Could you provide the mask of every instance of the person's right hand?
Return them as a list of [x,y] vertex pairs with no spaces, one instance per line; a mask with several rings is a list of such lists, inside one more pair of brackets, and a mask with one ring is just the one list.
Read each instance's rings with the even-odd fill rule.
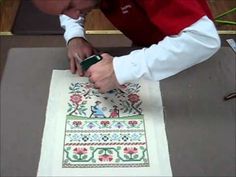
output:
[[96,49],[87,41],[83,38],[77,37],[70,40],[67,46],[68,46],[68,56],[70,64],[70,69],[73,74],[77,73],[81,76],[85,75],[84,74],[80,66],[80,62],[86,58],[92,55],[97,53]]

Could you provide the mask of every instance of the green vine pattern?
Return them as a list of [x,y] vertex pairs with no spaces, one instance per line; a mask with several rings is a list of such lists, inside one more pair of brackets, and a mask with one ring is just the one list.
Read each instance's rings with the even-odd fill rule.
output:
[[101,168],[108,167],[145,167],[149,166],[149,162],[146,139],[144,117],[142,107],[142,103],[139,94],[141,88],[140,84],[136,84],[132,83],[124,85],[122,89],[113,90],[104,94],[99,93],[93,86],[91,83],[86,82],[84,83],[72,83],[70,84],[68,93],[69,99],[68,103],[65,130],[62,168],[76,168],[97,167]]
[[[76,163],[77,162],[90,162],[97,163],[98,161],[102,162],[103,161],[113,161],[113,163],[126,162],[138,162],[142,161],[143,162],[147,162],[146,154],[147,150],[145,147],[141,146],[139,148],[133,148],[125,151],[125,149],[124,147],[123,149],[119,146],[115,148],[113,147],[98,148],[90,147],[90,149],[85,151],[82,151],[78,154],[70,155],[71,153],[69,152],[73,149],[70,147],[66,147],[64,150],[66,154],[66,157],[65,162],[69,163],[70,162]],[[123,154],[121,151],[124,151],[127,153],[122,156],[120,155]],[[87,154],[89,150],[91,151],[90,154],[92,155],[88,156]],[[141,151],[139,154],[138,151]]]

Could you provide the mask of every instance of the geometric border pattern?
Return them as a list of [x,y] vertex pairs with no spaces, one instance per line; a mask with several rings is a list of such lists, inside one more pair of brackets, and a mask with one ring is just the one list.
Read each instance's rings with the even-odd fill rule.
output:
[[[126,117],[126,122],[133,121],[140,122],[142,123],[135,123],[130,128],[130,124],[126,124],[125,129],[122,125],[120,128],[112,129],[115,128],[111,126],[111,130],[108,126],[102,127],[92,127],[96,130],[90,130],[81,128],[83,123],[86,119],[83,117],[75,116],[67,116],[65,129],[64,150],[63,164],[62,167],[65,168],[116,168],[139,167],[148,167],[149,165],[147,145],[145,133],[144,115],[135,115],[133,116]],[[106,118],[105,121],[116,122],[122,121],[125,119],[113,118]],[[71,126],[73,121],[81,121],[79,128],[77,123],[75,127]],[[96,121],[100,122],[105,120],[97,119],[91,119],[87,119],[90,122]],[[90,138],[93,136],[97,137],[97,141],[94,141]],[[142,134],[143,136],[136,136],[132,137],[127,135],[139,135]],[[77,137],[72,140],[72,136]],[[113,139],[109,139],[110,137],[114,137]]]

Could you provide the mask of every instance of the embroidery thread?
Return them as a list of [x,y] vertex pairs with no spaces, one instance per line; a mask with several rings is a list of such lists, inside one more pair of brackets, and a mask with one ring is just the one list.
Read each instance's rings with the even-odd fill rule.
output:
[[124,91],[116,90],[111,91],[105,94],[101,94],[88,83],[72,83],[69,87],[68,105],[67,114],[65,122],[65,134],[63,152],[63,157],[62,168],[106,168],[110,167],[114,168],[135,167],[149,167],[149,161],[147,143],[146,137],[144,116],[142,110],[142,102],[139,95],[141,85],[137,84],[128,84],[124,86]]

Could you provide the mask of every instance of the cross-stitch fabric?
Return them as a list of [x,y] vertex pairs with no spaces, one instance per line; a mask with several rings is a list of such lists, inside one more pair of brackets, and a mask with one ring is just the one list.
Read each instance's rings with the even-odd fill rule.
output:
[[165,128],[160,90],[158,82],[144,81],[137,83],[129,83],[123,86],[122,89],[113,90],[104,94],[99,93],[88,80],[87,78],[82,78],[77,75],[73,75],[68,71],[53,70],[48,101],[45,124],[42,142],[41,153],[37,176],[136,176],[172,176]]

